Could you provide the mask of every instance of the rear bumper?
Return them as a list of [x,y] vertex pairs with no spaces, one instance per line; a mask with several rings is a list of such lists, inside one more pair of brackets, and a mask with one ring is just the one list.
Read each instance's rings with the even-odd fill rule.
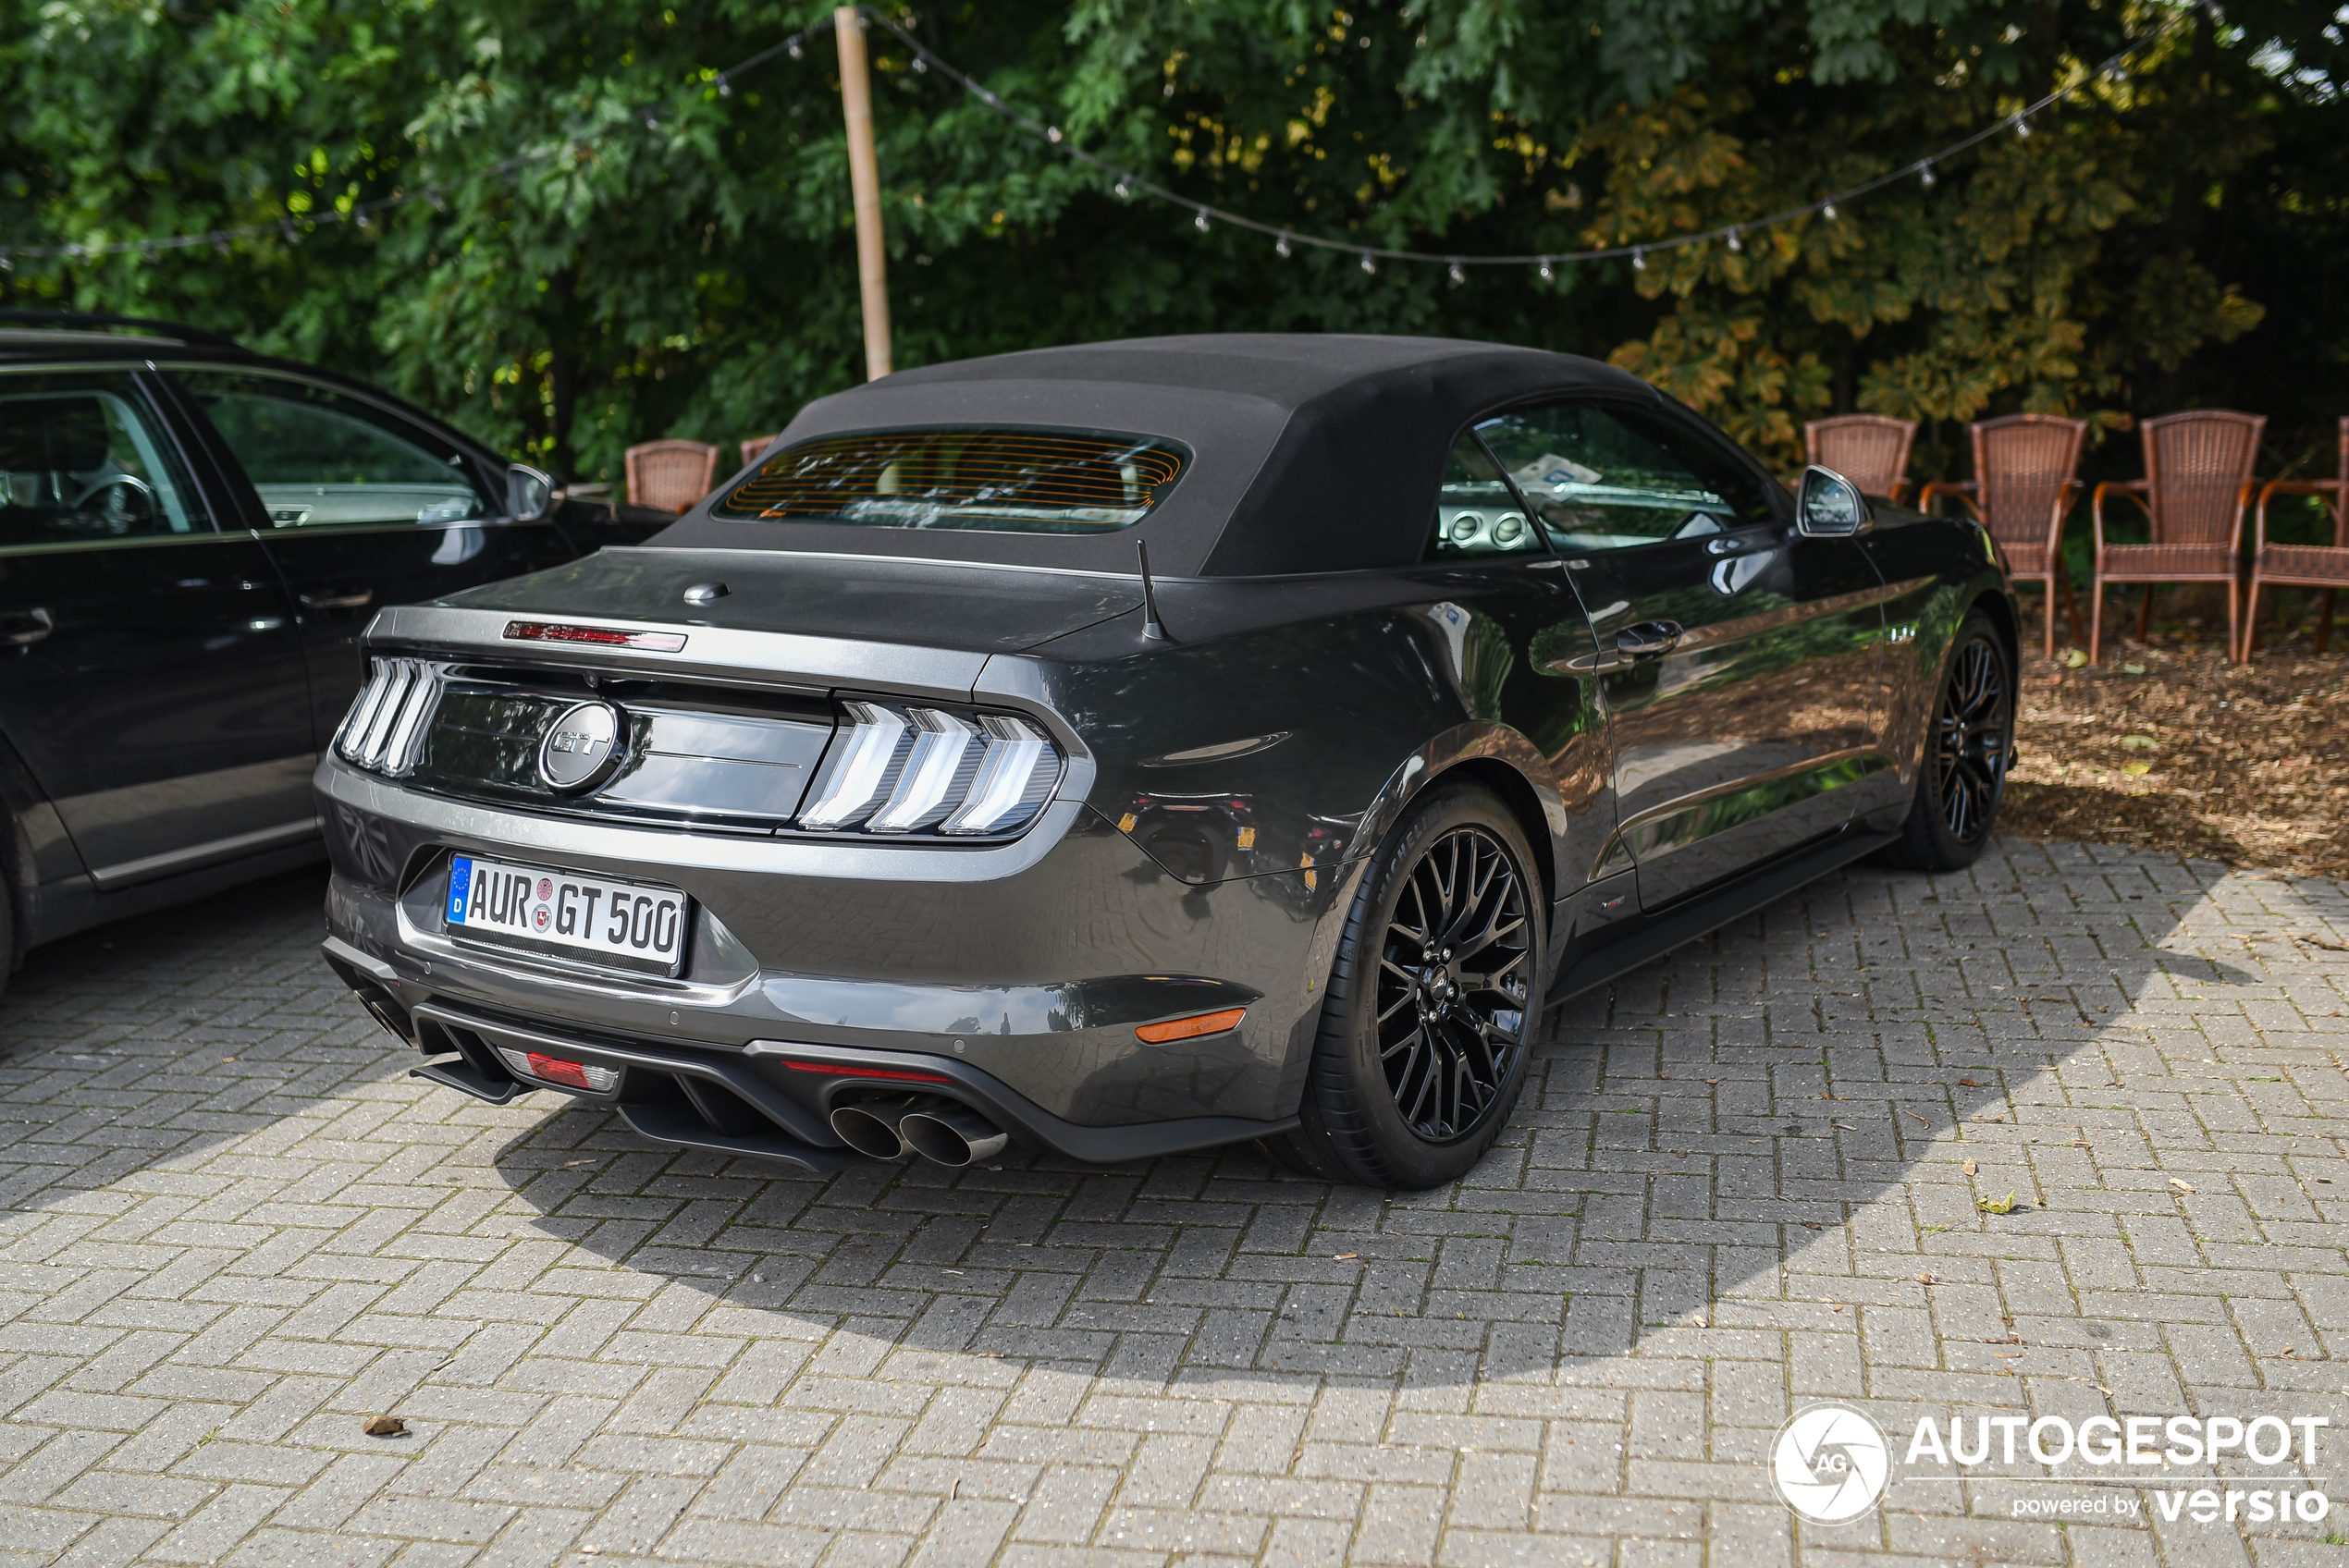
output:
[[[822,1174],[857,1158],[830,1128],[833,1110],[914,1093],[926,1100],[965,1107],[1027,1145],[1084,1163],[1111,1164],[1201,1149],[1276,1134],[1297,1125],[1294,1116],[1269,1121],[1208,1115],[1110,1128],[1082,1126],[1055,1116],[990,1073],[948,1058],[784,1041],[755,1041],[739,1052],[637,1040],[522,1021],[426,997],[331,937],[324,946],[326,959],[387,1027],[410,1039],[428,1059],[410,1073],[499,1105],[533,1089],[555,1088],[584,1102],[610,1106],[639,1133],[663,1143],[765,1158]],[[531,1080],[509,1065],[515,1053],[538,1053],[608,1070],[618,1077],[610,1091],[593,1094]]]
[[[1347,867],[1192,886],[1171,878],[1112,826],[1076,802],[1016,844],[963,851],[855,850],[547,821],[404,790],[329,762],[317,779],[334,874],[327,897],[328,960],[390,1026],[437,1058],[425,1075],[493,1099],[523,1091],[490,1047],[467,1054],[450,1030],[531,1032],[561,1046],[568,1059],[612,1066],[639,1086],[605,1097],[650,1137],[823,1167],[849,1156],[827,1121],[839,1103],[893,1085],[823,1066],[913,1070],[938,1080],[922,1090],[975,1110],[1025,1143],[1087,1163],[1115,1162],[1258,1138],[1290,1128],[1320,999],[1327,915],[1353,885]],[[686,968],[676,978],[619,974],[451,938],[440,923],[449,856],[457,851],[677,887],[695,900]],[[1137,1037],[1139,1023],[1245,1006],[1238,1029],[1158,1046]],[[689,1089],[706,1083],[730,1097],[712,1116]],[[951,856],[953,876],[936,880],[918,872]]]

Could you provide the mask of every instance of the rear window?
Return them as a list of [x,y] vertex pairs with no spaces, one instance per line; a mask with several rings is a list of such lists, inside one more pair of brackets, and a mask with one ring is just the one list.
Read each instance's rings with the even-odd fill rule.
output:
[[1139,522],[1171,491],[1188,462],[1187,450],[1168,440],[1124,434],[1064,429],[886,430],[819,438],[792,447],[769,459],[713,507],[715,517],[750,520],[794,520],[879,527],[1093,535]]

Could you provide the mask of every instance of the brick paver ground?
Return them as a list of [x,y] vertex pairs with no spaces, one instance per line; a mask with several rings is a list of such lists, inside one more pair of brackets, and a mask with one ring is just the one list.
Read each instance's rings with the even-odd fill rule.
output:
[[[2328,1415],[2347,1446],[2349,901],[2341,884],[2259,877],[2152,854],[2005,842],[1972,874],[1933,880],[1860,868],[1556,1015],[1514,1130],[1467,1182],[1393,1196],[1283,1177],[1248,1151],[1093,1172],[1016,1157],[969,1172],[866,1164],[822,1182],[656,1148],[547,1093],[493,1109],[403,1076],[411,1058],[353,1007],[314,956],[320,877],[305,874],[36,953],[0,1008],[0,1563],[525,1564],[625,1560],[866,1568],[959,1563],[1770,1564],[1869,1557],[2056,1564],[2340,1563],[2349,1506],[2319,1525],[2013,1519],[2014,1498],[2072,1494],[2026,1460],[1949,1480],[1897,1480],[1881,1511],[1839,1529],[1800,1525],[1772,1494],[1762,1455],[1789,1413],[1816,1398],[1859,1403],[1901,1443],[1920,1415]],[[406,1437],[363,1436],[374,1412],[403,1415]]]

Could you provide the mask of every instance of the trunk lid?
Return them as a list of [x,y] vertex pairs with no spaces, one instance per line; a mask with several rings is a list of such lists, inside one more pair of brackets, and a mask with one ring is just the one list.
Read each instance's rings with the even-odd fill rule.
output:
[[[608,549],[569,564],[463,592],[441,602],[449,606],[555,619],[609,619],[885,643],[980,655],[1020,651],[1137,608],[1141,603],[1139,580],[1002,566],[804,554],[655,548]],[[687,604],[686,588],[722,583],[727,593],[708,605]]]

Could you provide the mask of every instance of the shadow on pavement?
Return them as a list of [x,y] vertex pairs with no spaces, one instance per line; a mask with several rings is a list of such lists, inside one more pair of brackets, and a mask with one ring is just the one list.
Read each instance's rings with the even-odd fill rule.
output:
[[[2349,912],[2339,885],[2245,876],[2157,855],[2002,840],[1972,873],[1934,878],[1854,868],[1557,1011],[1511,1132],[1467,1182],[1431,1193],[1388,1195],[1286,1177],[1250,1148],[1098,1171],[1014,1155],[985,1170],[861,1164],[826,1181],[778,1179],[753,1163],[652,1147],[609,1118],[540,1094],[495,1109],[405,1077],[412,1057],[362,1014],[314,956],[322,874],[297,874],[42,949],[0,1001],[0,1114],[18,1127],[0,1160],[9,1233],[21,1246],[55,1206],[117,1213],[167,1172],[200,1206],[231,1219],[338,1169],[375,1206],[466,1204],[470,1234],[536,1246],[510,1286],[584,1269],[723,1302],[801,1340],[845,1331],[904,1349],[1058,1361],[1154,1378],[1339,1374],[1424,1384],[1521,1383],[1694,1390],[1740,1331],[1765,1329],[1817,1345],[1816,1386],[1868,1392],[1860,1323],[1942,1344],[1918,1363],[1967,1372],[1991,1398],[2016,1374],[2117,1388],[2095,1356],[2157,1349],[2162,1328],[2119,1303],[2154,1280],[2127,1252],[2146,1234],[2227,1253],[2325,1220],[2281,1156],[2273,1191],[2179,1192],[2179,1151],[2318,1133],[2333,1086]],[[2020,1297],[2036,1290],[2069,1340],[2012,1359]],[[2321,1357],[2342,1320],[2283,1311],[2276,1328]],[[2086,1259],[2107,1283],[2095,1301],[2070,1292]],[[1760,1401],[1756,1441],[1782,1414],[1783,1393]],[[1982,1215],[1975,1200],[2012,1193],[2013,1213]]]

